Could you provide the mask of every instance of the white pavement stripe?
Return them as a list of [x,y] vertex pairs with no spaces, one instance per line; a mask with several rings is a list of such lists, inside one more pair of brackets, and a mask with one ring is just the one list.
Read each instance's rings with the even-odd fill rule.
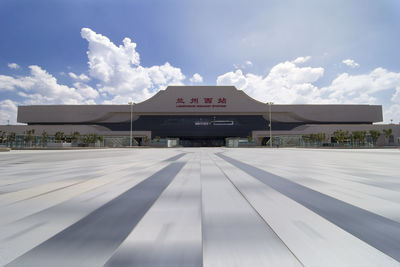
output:
[[285,178],[277,176],[250,165],[234,159],[220,153],[217,155],[237,167],[283,194],[311,210],[353,235],[386,254],[395,259],[400,261],[400,223],[391,220],[326,195],[293,182]]
[[[96,209],[120,195],[168,165],[171,162],[150,160],[144,157],[141,158],[146,161],[134,168],[124,168],[123,171],[117,171],[110,175],[107,175],[102,178],[106,179],[107,184],[103,185],[92,184],[90,189],[83,193],[56,205],[60,198],[64,199],[65,195],[54,196],[44,202],[51,206],[51,207],[11,223],[0,228],[0,267],[11,261],[81,219]],[[13,218],[14,213],[27,213],[31,208],[35,210],[40,203],[30,203],[33,201],[27,201],[24,207],[20,207],[3,219],[9,220]],[[177,153],[166,153],[166,159]],[[32,225],[36,225],[39,227],[31,228]],[[111,164],[110,169],[115,170]],[[159,159],[165,160],[163,156]],[[114,168],[118,168],[118,163]],[[30,232],[25,230],[30,228]],[[15,236],[11,240],[10,236]]]
[[[46,184],[10,194],[5,194],[0,203],[4,203],[2,207],[0,204],[0,213],[7,214],[9,216],[0,217],[0,226],[17,220],[58,204],[71,198],[87,191],[114,181],[132,173],[132,170],[138,171],[136,170],[144,169],[159,163],[158,161],[154,162],[150,158],[144,157],[142,162],[122,163],[112,166],[112,165],[100,175],[96,177],[87,177],[87,180],[77,180],[73,183],[71,178],[66,181],[53,183],[50,183],[50,187]],[[13,199],[14,201],[19,200],[15,203],[7,203],[4,199],[8,200]]]
[[301,264],[271,229],[242,196],[213,162],[208,154],[204,153],[201,159],[202,204],[203,234],[203,266],[273,266],[302,266]]
[[398,262],[385,254],[369,245],[328,221],[296,202],[275,190],[227,162],[214,155],[215,161],[237,188],[246,198],[305,266],[330,266],[334,267],[341,266],[399,266]]
[[181,162],[173,162],[166,167],[111,201],[107,203],[84,218],[10,263],[6,266],[98,266],[103,265],[113,252],[121,243],[140,220],[158,197],[181,169],[185,163]]
[[[116,238],[108,245],[101,246],[103,238],[121,230],[117,222],[106,226],[97,224],[97,219],[104,220],[97,215],[79,235],[65,235],[61,243],[54,245],[50,254],[55,260],[50,266],[77,265],[64,259],[75,260],[80,264],[101,266],[113,255],[116,260],[121,254],[131,263],[140,261],[148,266],[183,265],[202,263],[206,266],[262,266],[268,265],[287,266],[287,261],[308,266],[400,266],[400,262],[395,261],[351,232],[343,230],[338,224],[347,223],[348,215],[336,217],[341,220],[336,224],[317,214],[326,212],[325,208],[312,211],[305,207],[302,194],[298,202],[216,156],[218,152],[248,164],[250,169],[259,168],[264,176],[275,175],[314,190],[312,194],[323,194],[384,216],[400,222],[400,166],[398,162],[399,150],[378,150],[271,149],[251,148],[247,149],[207,148],[179,148],[175,149],[122,149],[67,151],[13,151],[0,155],[0,223],[0,267],[12,261],[43,243],[64,232],[81,220],[170,164],[192,160],[178,172],[176,176],[135,226],[135,220],[131,218],[132,208],[120,215],[120,220],[133,227],[133,233],[126,229],[125,236],[132,235],[127,239]],[[378,227],[388,232],[378,236],[370,242],[385,242],[389,251],[396,251],[400,242],[396,241],[396,233],[380,223],[353,212],[346,211],[358,220],[356,230],[363,233],[374,232]],[[80,253],[86,255],[86,250],[95,250],[100,255],[92,258],[86,256],[83,260],[64,245],[78,241]],[[313,206],[321,204],[318,198],[308,203]],[[23,266],[35,266],[34,262],[28,259]],[[112,220],[112,208],[104,212]],[[119,203],[126,207],[132,207],[125,200]],[[284,191],[293,191],[293,187],[285,186]],[[134,244],[135,250],[131,250],[129,244]],[[130,258],[135,253],[141,255]]]
[[241,152],[243,149],[229,150],[227,155],[251,165],[287,179],[332,197],[398,222],[400,222],[400,196],[399,192],[400,186],[400,166],[395,159],[400,156],[397,150],[344,150],[302,149],[278,149],[266,150],[254,149],[244,158]]

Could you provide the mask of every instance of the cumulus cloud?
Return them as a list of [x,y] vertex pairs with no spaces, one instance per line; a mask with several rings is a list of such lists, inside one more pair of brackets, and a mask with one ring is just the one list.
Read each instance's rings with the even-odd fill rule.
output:
[[98,91],[86,84],[81,82],[76,82],[73,84],[76,89],[77,93],[78,93],[83,97],[81,98],[91,100],[90,102],[91,104],[94,103],[93,99],[97,98],[99,95]]
[[90,90],[89,86],[85,86],[80,83],[78,88],[70,87],[66,85],[59,84],[56,78],[40,67],[35,65],[29,66],[30,72],[30,76],[15,77],[0,75],[0,88],[7,90],[19,90],[16,94],[26,99],[24,103],[29,104],[74,104],[85,103],[90,99],[87,99],[93,97],[97,94]]
[[267,102],[271,101],[280,104],[375,104],[383,104],[378,99],[381,92],[390,92],[395,90],[391,98],[392,103],[384,107],[384,119],[387,123],[391,118],[400,121],[400,113],[399,109],[400,97],[400,73],[391,72],[383,68],[377,68],[366,74],[356,75],[351,75],[347,73],[339,74],[329,85],[322,87],[318,87],[313,84],[323,76],[324,72],[324,68],[304,67],[300,67],[297,65],[306,62],[311,58],[307,57],[300,57],[292,61],[288,61],[275,65],[266,76],[258,75],[250,73],[245,73],[241,70],[231,71],[217,77],[217,85],[234,85],[259,101]]
[[19,81],[11,76],[1,75],[0,76],[0,92],[3,91],[10,91],[14,90],[17,85],[17,84]]
[[383,107],[383,115],[386,123],[392,122],[390,121],[393,120],[393,123],[400,124],[400,104],[393,104],[387,107]]
[[[352,75],[345,73],[338,75],[329,86],[321,88],[321,92],[325,98],[330,99],[330,102],[337,103],[367,103],[371,104],[376,103],[376,94],[383,91],[392,90],[395,88],[400,88],[400,73],[391,72],[383,68],[377,68],[367,74],[357,75]],[[392,97],[396,97],[396,93],[395,95]]]
[[8,63],[8,67],[11,69],[18,69],[21,67],[16,63]]
[[0,100],[0,124],[6,124],[9,122],[10,124],[14,124],[16,123],[17,109],[17,105],[13,101],[9,99],[4,99],[6,100]]
[[234,69],[242,69],[242,70],[253,66],[253,64],[250,60],[246,60],[243,64],[233,64]]
[[[149,98],[159,90],[169,85],[181,85],[185,79],[181,69],[173,66],[167,62],[162,65],[158,65],[146,67],[141,65],[140,56],[136,49],[136,44],[129,38],[122,39],[122,44],[117,45],[110,41],[107,37],[97,33],[88,28],[82,28],[81,37],[88,41],[88,75],[69,72],[69,77],[73,80],[71,85],[60,84],[55,77],[40,67],[35,65],[29,66],[30,74],[26,76],[14,76],[0,75],[0,91],[14,92],[22,98],[20,104],[94,104],[100,102],[111,104],[124,104],[130,101],[139,102]],[[248,60],[239,65],[235,65],[235,70],[218,76],[216,85],[234,85],[259,101],[287,104],[296,103],[304,104],[319,103],[352,103],[381,104],[379,93],[384,91],[392,93],[391,104],[384,107],[384,115],[385,121],[391,120],[400,121],[399,105],[400,101],[400,73],[391,72],[383,68],[377,68],[366,74],[352,75],[345,73],[341,73],[326,86],[319,87],[314,84],[324,75],[324,68],[304,66],[310,59],[309,55],[289,61],[282,62],[272,67],[268,74],[262,75],[243,72],[246,68],[252,66],[252,62]],[[11,99],[1,101],[0,115],[3,122],[9,118],[11,122],[15,122],[16,105]],[[203,79],[200,74],[196,73],[188,80],[192,83],[201,83]],[[360,66],[353,60],[347,59],[342,62],[351,67]],[[8,63],[9,67],[15,69],[20,67],[15,63]],[[89,82],[96,85],[92,87]]]
[[264,76],[249,73],[245,74],[240,69],[233,72],[229,72],[222,75],[217,78],[217,85],[234,85],[238,88],[243,90],[252,97],[261,101],[271,101],[279,103],[299,103],[310,102],[314,97],[318,96],[318,88],[311,84],[323,76],[324,68],[300,67],[296,65],[305,62],[310,58],[304,57],[301,58],[298,58],[293,61],[288,61],[280,63],[273,67],[267,76],[263,77]]
[[342,61],[342,63],[352,68],[360,67],[359,66],[359,64],[354,61],[355,60],[350,59],[346,59]]
[[305,56],[307,57],[299,57],[294,60],[293,63],[298,64],[304,63],[308,61],[310,61],[308,60],[312,57],[308,56]]
[[73,79],[77,81],[83,82],[87,82],[91,80],[90,79],[87,75],[83,74],[78,75],[72,72],[69,72],[68,75]]
[[112,103],[133,101],[137,102],[147,99],[159,90],[164,88],[169,85],[181,85],[185,78],[180,69],[172,66],[167,62],[160,66],[144,67],[140,65],[140,58],[139,54],[136,50],[136,44],[132,42],[130,38],[124,38],[121,45],[117,46],[105,36],[99,34],[88,28],[82,28],[81,32],[81,36],[88,41],[88,58],[89,72],[90,76],[100,81],[98,90],[113,99],[107,101]]
[[203,78],[200,74],[196,73],[190,78],[190,82],[195,83],[201,83],[203,82]]

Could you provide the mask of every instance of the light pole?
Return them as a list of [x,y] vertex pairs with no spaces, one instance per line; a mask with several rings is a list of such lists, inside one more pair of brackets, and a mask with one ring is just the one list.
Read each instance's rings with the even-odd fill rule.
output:
[[132,137],[133,139],[132,133],[132,129],[133,113],[133,107],[135,103],[134,102],[130,102],[127,104],[129,104],[131,108],[130,111],[130,147],[132,147]]
[[267,103],[269,106],[269,127],[270,143],[270,148],[272,148],[272,123],[271,116],[272,118],[271,111],[271,107],[273,104],[273,102],[269,102]]

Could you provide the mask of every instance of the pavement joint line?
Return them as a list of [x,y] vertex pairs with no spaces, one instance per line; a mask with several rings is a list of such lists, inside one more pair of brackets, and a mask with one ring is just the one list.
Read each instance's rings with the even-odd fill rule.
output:
[[25,199],[23,199],[13,202],[9,203],[3,207],[5,207],[10,206],[14,204],[29,200],[36,198],[52,193],[62,190],[66,188],[67,188],[80,184],[87,182],[88,181],[82,180],[66,186],[61,187],[48,191],[45,192],[34,196],[29,197]]
[[302,266],[305,266],[301,261],[295,254],[287,245],[276,232],[271,226],[263,217],[259,212],[251,203],[248,199],[235,184],[229,177],[223,169],[222,169],[214,158],[210,156],[216,166],[218,167],[225,177],[233,186],[239,193],[247,202],[250,206],[256,213],[265,223],[272,231],[275,235],[297,260]]

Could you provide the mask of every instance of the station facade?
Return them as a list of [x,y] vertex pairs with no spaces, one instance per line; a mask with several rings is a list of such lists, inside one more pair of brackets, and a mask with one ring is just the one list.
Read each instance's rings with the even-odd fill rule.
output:
[[[67,134],[71,132],[77,131],[81,134],[95,134],[104,136],[110,146],[118,146],[123,145],[121,140],[130,136],[132,126],[132,134],[139,143],[144,143],[144,140],[177,139],[182,146],[221,146],[225,144],[227,138],[235,138],[251,140],[257,145],[266,145],[270,137],[269,126],[271,122],[272,136],[299,136],[315,133],[325,133],[328,139],[337,130],[351,131],[393,129],[393,137],[396,143],[400,133],[400,125],[379,125],[373,124],[382,121],[382,107],[378,105],[287,105],[262,103],[253,99],[233,86],[169,86],[149,99],[140,103],[123,105],[43,105],[19,106],[17,121],[28,125],[1,126],[0,130],[6,130],[21,133],[29,129],[35,129],[36,134],[45,131],[51,135],[58,131],[62,131]],[[383,135],[378,141],[384,144]]]

